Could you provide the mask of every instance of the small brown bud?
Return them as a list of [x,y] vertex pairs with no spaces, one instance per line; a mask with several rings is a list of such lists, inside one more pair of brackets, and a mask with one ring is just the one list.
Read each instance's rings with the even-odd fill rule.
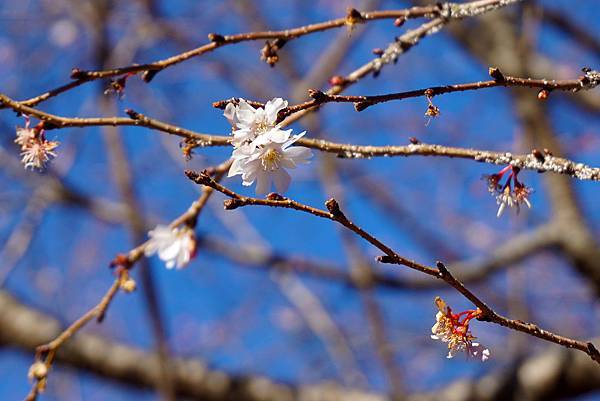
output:
[[549,149],[545,148],[544,147],[543,151],[545,155],[549,156],[553,156],[553,154]]
[[362,101],[358,102],[355,102],[354,105],[355,110],[358,112],[362,111],[369,107],[373,105],[375,103],[368,101]]
[[223,35],[215,33],[209,33],[208,35],[208,39],[212,42],[219,44],[224,42],[225,41],[225,37]]
[[392,257],[388,255],[383,255],[376,257],[376,261],[381,262],[379,263],[395,264],[397,260],[397,259]]
[[334,75],[336,76],[332,76],[329,80],[329,84],[332,86],[341,86],[345,84],[346,83],[346,79],[342,76],[338,75]]
[[308,95],[312,98],[316,100],[322,100],[328,96],[320,90],[312,89],[308,89]]
[[373,54],[377,56],[382,56],[384,54],[384,50],[380,48],[374,48],[372,51]]
[[490,67],[488,71],[489,75],[496,81],[503,81],[506,79],[505,78],[502,72],[501,72],[499,68],[495,67]]
[[77,68],[72,68],[70,76],[71,79],[80,79],[84,78],[85,74],[81,69]]
[[421,141],[415,137],[413,136],[409,137],[409,139],[410,143],[415,145],[420,144],[421,144]]
[[267,200],[276,201],[281,201],[286,199],[285,197],[280,194],[274,192],[270,192],[266,197]]
[[31,366],[28,372],[28,377],[30,380],[34,380],[34,379],[39,381],[45,379],[47,376],[48,372],[48,368],[45,363],[44,363],[40,361],[35,361]]
[[338,203],[334,198],[331,198],[325,202],[325,205],[329,212],[335,217],[343,216]]
[[156,75],[160,70],[158,69],[154,69],[152,70],[148,70],[143,72],[141,76],[142,80],[147,83],[151,82]]
[[136,283],[132,278],[128,277],[127,279],[123,280],[120,284],[120,288],[124,291],[128,293],[130,293],[136,290]]
[[224,209],[227,210],[233,210],[241,206],[241,201],[240,201],[237,199],[228,199],[224,201]]
[[285,44],[285,40],[277,39],[273,41],[266,41],[264,46],[261,50],[261,60],[265,61],[273,68],[279,60],[279,56],[277,52],[280,48],[282,46]]
[[359,11],[353,8],[349,7],[347,10],[347,13],[345,19],[346,24],[350,26],[364,22],[364,18]]
[[132,119],[137,119],[140,117],[138,113],[134,110],[128,108],[124,110],[127,115]]
[[541,101],[548,99],[549,95],[549,91],[545,89],[543,89],[539,91],[537,96],[538,98],[538,100],[543,100]]
[[120,253],[111,261],[109,266],[112,268],[119,267],[127,268],[131,267],[131,262],[129,259],[128,255],[127,255],[123,253]]
[[543,162],[545,161],[545,158],[541,151],[540,151],[537,149],[533,149],[531,153],[538,161]]
[[405,17],[399,17],[394,20],[394,26],[399,27],[401,27],[407,20],[407,18]]

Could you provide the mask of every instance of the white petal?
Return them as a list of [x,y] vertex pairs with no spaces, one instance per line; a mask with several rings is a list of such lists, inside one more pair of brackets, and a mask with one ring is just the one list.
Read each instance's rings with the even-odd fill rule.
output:
[[288,106],[288,102],[280,98],[274,98],[266,103],[265,107],[265,111],[267,119],[269,123],[274,124],[277,118],[278,112]]
[[281,130],[277,128],[274,128],[265,133],[260,136],[264,143],[274,142],[277,143],[284,143],[289,140],[293,129],[285,130]]
[[500,218],[503,213],[504,210],[506,206],[506,203],[502,202],[499,207],[498,211],[497,212],[497,218]]
[[245,159],[234,159],[231,165],[228,174],[228,178],[232,177],[236,175],[240,175],[244,173],[244,168],[243,168],[246,161]]
[[276,188],[279,193],[284,193],[288,188],[291,182],[291,178],[289,174],[285,170],[280,168],[280,169],[273,171],[272,175]]
[[256,177],[257,186],[256,187],[256,191],[255,189],[256,194],[265,194],[270,190],[271,184],[271,175],[267,172],[263,171],[259,171]]
[[286,142],[284,143],[283,148],[284,150],[289,146],[301,138],[306,134],[306,131],[302,132],[302,133],[295,135]]
[[181,240],[175,240],[175,241],[159,249],[158,254],[160,259],[164,261],[169,261],[175,259],[181,250]]
[[232,103],[228,103],[226,106],[223,114],[230,123],[231,125],[235,125],[236,121],[236,106]]
[[289,148],[284,151],[284,156],[289,159],[291,159],[296,164],[303,164],[308,163],[308,159],[312,157],[312,152],[310,148],[299,146],[295,146]]

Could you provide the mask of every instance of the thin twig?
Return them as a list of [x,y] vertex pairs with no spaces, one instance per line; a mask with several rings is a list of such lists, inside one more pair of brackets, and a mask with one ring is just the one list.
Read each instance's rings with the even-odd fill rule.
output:
[[[116,294],[118,290],[124,274],[127,274],[125,269],[118,271],[118,276],[97,305],[93,307],[63,331],[53,340],[46,344],[38,346],[36,350],[36,363],[42,363],[45,367],[46,373],[51,367],[56,353],[61,346],[66,341],[91,321],[94,319],[100,320],[105,314],[106,310]],[[29,394],[26,396],[25,401],[34,401],[39,393],[44,391],[46,383],[47,373],[36,377]],[[43,356],[43,362],[40,361]]]
[[[424,96],[430,98],[443,94],[476,90],[498,87],[520,87],[540,89],[547,92],[554,91],[565,91],[576,92],[580,90],[588,90],[597,87],[600,83],[600,73],[594,70],[587,71],[577,79],[563,80],[557,80],[522,78],[503,75],[497,68],[490,68],[490,74],[495,78],[491,80],[451,85],[437,86],[389,94],[369,96],[365,95],[341,95],[331,94],[315,90],[309,90],[308,93],[312,100],[288,107],[280,112],[279,116],[281,120],[295,113],[327,103],[335,102],[340,103],[354,103],[355,110],[362,111],[373,105],[394,100],[399,100]],[[213,107],[224,108],[229,101],[224,100],[213,103]],[[547,93],[540,96],[547,97]]]

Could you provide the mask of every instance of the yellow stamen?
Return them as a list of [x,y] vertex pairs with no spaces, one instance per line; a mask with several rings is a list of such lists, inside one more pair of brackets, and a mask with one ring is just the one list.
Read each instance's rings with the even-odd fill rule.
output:
[[279,163],[281,159],[281,154],[277,150],[273,149],[269,149],[261,158],[261,162],[264,169],[267,170],[273,171],[279,168]]

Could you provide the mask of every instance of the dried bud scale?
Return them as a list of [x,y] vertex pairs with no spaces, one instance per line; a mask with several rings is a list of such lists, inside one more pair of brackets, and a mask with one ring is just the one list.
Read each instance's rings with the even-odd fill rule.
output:
[[22,162],[25,168],[30,168],[33,170],[43,170],[48,162],[57,155],[53,150],[60,145],[58,141],[48,141],[45,136],[44,123],[43,121],[34,127],[30,128],[30,119],[25,117],[26,122],[25,127],[17,127],[14,142],[20,146]]

